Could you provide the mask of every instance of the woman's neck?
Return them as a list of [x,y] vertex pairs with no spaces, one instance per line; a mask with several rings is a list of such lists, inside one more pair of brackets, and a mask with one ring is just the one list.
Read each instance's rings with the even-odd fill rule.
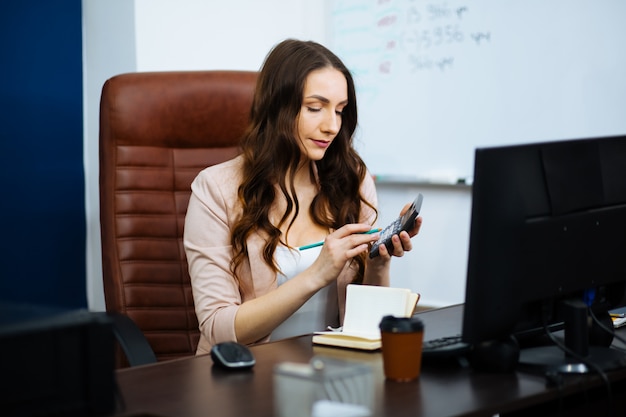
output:
[[295,172],[294,172],[292,177],[286,176],[286,183],[288,189],[293,179],[293,185],[299,195],[299,190],[303,189],[304,190],[312,186],[316,186],[316,181],[314,175],[314,170],[312,166],[313,162],[309,160],[301,163]]

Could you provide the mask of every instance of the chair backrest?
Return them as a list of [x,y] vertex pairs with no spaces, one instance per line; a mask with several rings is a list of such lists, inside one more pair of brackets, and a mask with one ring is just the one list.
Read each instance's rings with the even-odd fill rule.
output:
[[[257,73],[244,71],[186,71],[182,72],[155,72],[122,74],[107,80],[103,87],[100,106],[100,210],[104,292],[107,311],[127,314],[144,333],[158,360],[166,360],[195,354],[199,333],[182,239],[184,220],[190,194],[190,183],[201,169],[230,159],[239,153],[238,143],[248,121]],[[123,366],[123,359],[118,357],[118,366]]]

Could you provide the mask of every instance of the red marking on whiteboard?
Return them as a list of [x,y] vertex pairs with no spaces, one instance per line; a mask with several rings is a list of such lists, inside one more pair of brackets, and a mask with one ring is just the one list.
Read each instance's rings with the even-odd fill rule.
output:
[[396,23],[397,19],[398,18],[394,15],[389,15],[382,18],[378,21],[378,25],[379,27],[383,27],[390,26]]

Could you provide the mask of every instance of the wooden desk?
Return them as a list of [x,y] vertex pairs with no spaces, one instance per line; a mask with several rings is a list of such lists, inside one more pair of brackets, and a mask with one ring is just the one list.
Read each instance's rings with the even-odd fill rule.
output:
[[[117,380],[126,408],[119,416],[149,415],[179,417],[209,417],[274,416],[273,391],[273,369],[276,364],[285,361],[306,363],[314,355],[359,361],[371,365],[374,373],[376,400],[375,416],[457,416],[530,415],[534,417],[551,415],[598,416],[626,416],[623,394],[626,390],[626,370],[615,371],[608,374],[613,384],[613,399],[615,414],[606,414],[607,390],[599,376],[584,376],[568,377],[563,388],[546,388],[545,377],[521,373],[499,374],[479,373],[465,368],[424,366],[419,380],[411,383],[395,383],[384,379],[381,354],[324,347],[312,346],[310,335],[252,347],[257,363],[251,372],[231,373],[214,369],[209,355],[126,369],[117,371]],[[460,328],[462,306],[454,306],[421,313],[429,336],[436,337],[438,332],[448,333],[449,329]]]

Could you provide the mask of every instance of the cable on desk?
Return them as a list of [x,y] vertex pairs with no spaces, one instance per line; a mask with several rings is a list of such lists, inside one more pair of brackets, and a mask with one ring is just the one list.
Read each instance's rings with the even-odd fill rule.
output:
[[556,338],[549,329],[547,322],[544,322],[544,330],[546,334],[555,345],[564,352],[595,371],[600,376],[604,383],[607,391],[607,416],[611,417],[613,408],[612,389],[607,375],[598,365],[593,362],[588,360],[582,356],[567,347]]

